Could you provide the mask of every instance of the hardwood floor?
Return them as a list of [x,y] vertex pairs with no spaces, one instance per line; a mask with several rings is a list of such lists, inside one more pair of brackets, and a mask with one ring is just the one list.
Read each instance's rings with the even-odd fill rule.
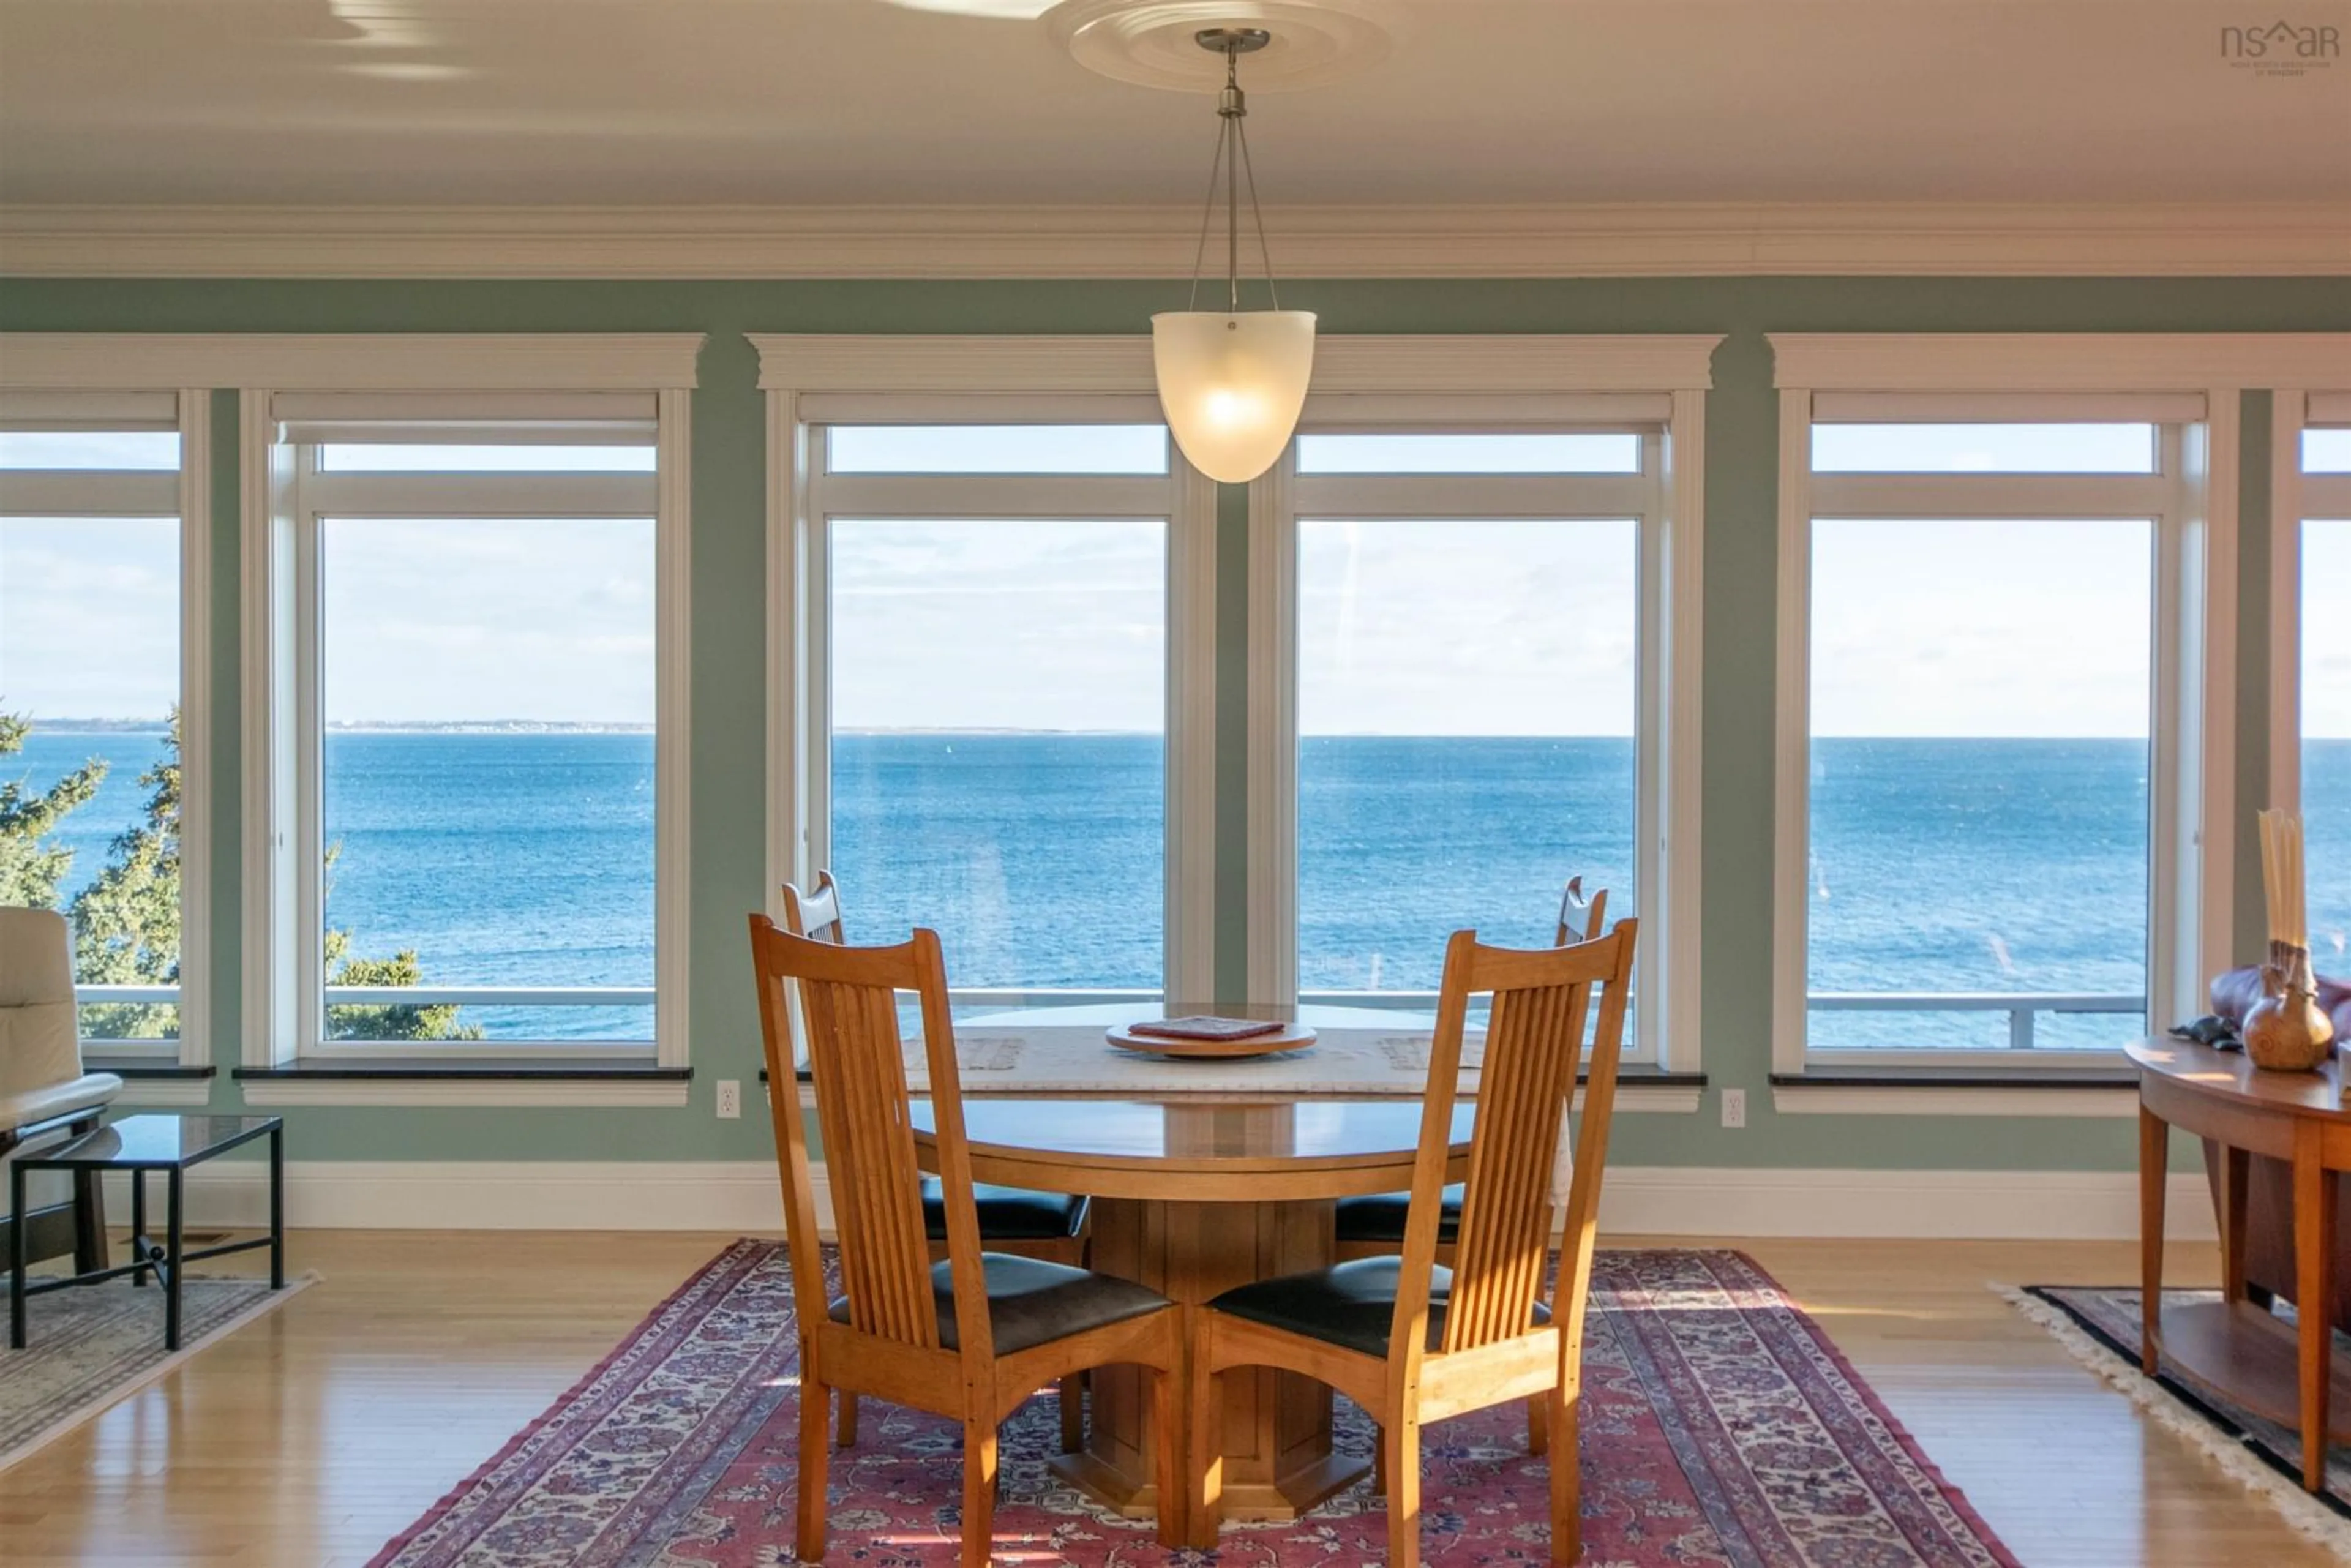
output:
[[[355,1568],[535,1416],[727,1238],[671,1234],[308,1232],[292,1237],[292,1268],[322,1274],[322,1282],[15,1469],[0,1473],[0,1555],[14,1568],[160,1568],[203,1564]],[[2030,1568],[2320,1564],[2331,1561],[2180,1440],[2153,1426],[1985,1288],[1985,1282],[2114,1282],[2136,1277],[2133,1244],[1739,1242],[1801,1299],[1939,1466]],[[2175,1246],[2171,1282],[2209,1283],[2215,1259]],[[266,1268],[266,1254],[246,1254],[214,1266]]]

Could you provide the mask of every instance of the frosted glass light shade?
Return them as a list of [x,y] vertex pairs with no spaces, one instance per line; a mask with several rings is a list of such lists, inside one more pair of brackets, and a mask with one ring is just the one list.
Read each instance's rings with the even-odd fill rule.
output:
[[1268,310],[1234,313],[1170,312],[1153,317],[1155,378],[1162,406],[1179,448],[1195,467],[1220,483],[1246,483],[1272,466],[1295,430],[1310,382],[1317,319],[1312,312]]

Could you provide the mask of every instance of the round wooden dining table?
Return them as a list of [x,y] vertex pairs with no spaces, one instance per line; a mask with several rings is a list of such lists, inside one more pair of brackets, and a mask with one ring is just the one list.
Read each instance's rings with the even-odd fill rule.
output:
[[[975,1180],[1013,1186],[1092,1196],[1092,1269],[1144,1284],[1191,1308],[1244,1282],[1327,1266],[1333,1260],[1334,1200],[1346,1196],[1403,1190],[1410,1186],[1423,1109],[1417,1099],[1295,1100],[1259,1103],[1194,1100],[1019,1099],[966,1094],[962,1106]],[[1297,1375],[1262,1370],[1224,1376],[1224,1517],[1286,1521],[1358,1479],[1369,1464],[1333,1453],[1332,1391]],[[1092,1496],[1129,1517],[1148,1517],[1171,1505],[1180,1529],[1185,1500],[1157,1497],[1146,1394],[1140,1369],[1114,1365],[1092,1374],[1087,1443],[1081,1452],[1056,1457],[1054,1469]],[[1466,1103],[1453,1110],[1451,1180],[1461,1179],[1474,1110]],[[935,1169],[930,1104],[914,1105],[919,1157]],[[1176,1409],[1191,1409],[1187,1389]]]

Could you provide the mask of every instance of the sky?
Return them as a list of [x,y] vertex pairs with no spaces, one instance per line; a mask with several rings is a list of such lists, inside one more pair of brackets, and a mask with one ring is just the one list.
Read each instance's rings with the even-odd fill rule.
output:
[[[1815,732],[1825,735],[2145,736],[2147,724],[2152,544],[2148,524],[2119,521],[1823,522],[1814,532],[1813,692]],[[1307,521],[1300,538],[1300,717],[1305,734],[1627,735],[1635,714],[1635,531],[1626,521]],[[1126,521],[836,522],[832,549],[833,721],[841,728],[1012,728],[1155,731],[1164,724],[1165,524]],[[650,521],[339,520],[325,528],[326,709],[329,724],[540,721],[635,726],[652,722],[654,687],[653,534]],[[177,664],[176,526],[167,519],[8,519],[0,523],[0,708],[57,717],[153,717],[173,700]],[[2351,737],[2351,520],[2305,525],[2305,733]],[[2128,442],[2108,440],[2116,465],[2132,460]]]

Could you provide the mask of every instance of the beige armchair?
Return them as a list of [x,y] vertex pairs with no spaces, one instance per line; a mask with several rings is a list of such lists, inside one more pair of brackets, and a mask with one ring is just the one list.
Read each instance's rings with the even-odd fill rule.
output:
[[[47,909],[0,906],[0,1162],[22,1145],[94,1130],[105,1106],[120,1093],[123,1081],[112,1073],[84,1071],[80,1057],[70,935],[64,916]],[[72,1250],[81,1272],[106,1266],[104,1219],[95,1172],[77,1176],[77,1202],[29,1207],[26,1215],[0,1219],[0,1249],[5,1249],[6,1224],[27,1224],[28,1255],[37,1260]]]

